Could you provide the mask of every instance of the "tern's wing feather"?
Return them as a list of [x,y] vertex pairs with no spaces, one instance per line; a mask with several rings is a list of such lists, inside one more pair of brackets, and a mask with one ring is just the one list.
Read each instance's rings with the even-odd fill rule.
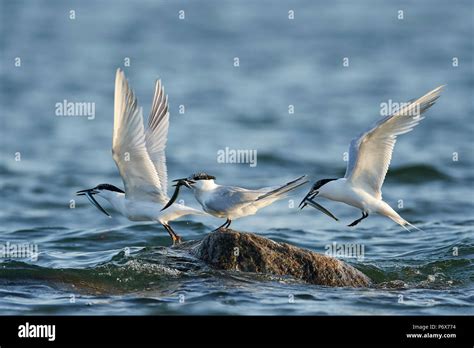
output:
[[115,90],[114,117],[114,125],[112,151],[114,160],[118,168],[124,184],[126,197],[130,199],[159,202],[163,204],[167,202],[162,192],[160,180],[147,151],[143,121],[142,109],[138,107],[137,100],[133,92],[130,88],[123,72],[119,68],[116,73]]
[[259,203],[263,203],[267,202],[268,204],[278,199],[285,197],[285,194],[307,182],[305,175],[282,186],[267,187],[259,189],[246,189],[238,187],[228,186],[221,186],[216,189],[215,190],[212,198],[205,202],[206,206],[210,209],[216,211],[226,211],[231,210],[239,206],[243,206],[259,202]]
[[227,211],[232,210],[238,206],[245,205],[254,202],[258,197],[266,192],[266,189],[256,190],[249,190],[237,187],[227,186],[219,186],[213,193],[212,198],[206,200],[205,204],[208,209],[218,212],[223,211]]
[[167,197],[167,171],[165,151],[169,125],[168,99],[164,92],[161,80],[156,80],[154,96],[147,129],[145,135],[146,147],[151,160],[155,168],[160,181],[160,187],[164,196]]
[[383,183],[390,163],[393,150],[398,135],[406,133],[412,130],[424,117],[421,116],[428,108],[432,106],[439,96],[443,86],[440,86],[420,98],[410,102],[395,113],[377,122],[370,129],[351,141],[349,151],[349,160],[346,171],[345,178],[351,181],[353,185],[363,188],[369,193],[380,199],[381,197],[381,187]]

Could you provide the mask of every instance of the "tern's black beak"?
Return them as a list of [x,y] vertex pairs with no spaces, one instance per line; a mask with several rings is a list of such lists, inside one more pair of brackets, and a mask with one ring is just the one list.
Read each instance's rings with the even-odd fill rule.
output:
[[181,186],[185,186],[189,188],[193,188],[190,186],[196,182],[187,178],[181,178],[183,179],[178,179],[172,181],[176,183],[174,184],[175,190],[172,196],[168,202],[161,210],[162,211],[166,209],[174,203],[178,197],[180,188]]
[[299,206],[300,209],[303,209],[306,205],[306,201],[311,199],[315,197],[319,192],[315,190],[310,190],[308,193],[300,203]]
[[190,186],[196,182],[192,180],[187,178],[181,178],[183,179],[177,179],[172,181],[177,183],[172,186],[178,187],[179,186],[183,186],[183,185],[189,188],[193,188]]
[[84,190],[78,191],[76,193],[77,196],[85,195],[88,199],[96,208],[109,217],[111,217],[111,216],[96,200],[93,196],[93,195],[98,193],[98,191],[94,189],[88,189]]
[[337,217],[336,217],[329,211],[321,205],[317,203],[312,199],[317,196],[319,192],[314,190],[311,190],[300,203],[299,208],[302,209],[307,205],[309,205],[318,210],[319,210],[327,215],[337,221],[339,221]]
[[98,192],[94,189],[87,189],[85,190],[81,190],[76,192],[76,195],[80,196],[82,195],[91,194],[95,194]]

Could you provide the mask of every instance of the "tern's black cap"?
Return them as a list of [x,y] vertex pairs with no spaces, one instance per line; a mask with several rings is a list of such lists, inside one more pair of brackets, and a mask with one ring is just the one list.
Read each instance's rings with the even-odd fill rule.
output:
[[319,189],[321,187],[331,181],[338,180],[334,178],[332,179],[322,179],[318,181],[314,184],[312,189],[315,190]]
[[95,189],[102,190],[114,191],[115,192],[125,193],[124,191],[117,187],[113,185],[109,184],[100,184],[95,187]]
[[191,179],[196,181],[199,180],[213,180],[217,179],[213,176],[203,172],[199,173],[197,173],[192,175],[190,178]]

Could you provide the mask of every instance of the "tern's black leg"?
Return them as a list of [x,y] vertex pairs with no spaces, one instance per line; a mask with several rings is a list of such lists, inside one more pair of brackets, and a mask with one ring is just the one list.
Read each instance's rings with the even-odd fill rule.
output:
[[164,227],[167,231],[172,239],[173,243],[173,245],[178,244],[182,242],[182,238],[177,234],[174,232],[170,225],[166,224],[163,224]]
[[350,224],[347,226],[351,227],[355,226],[359,223],[364,219],[368,217],[369,214],[365,212],[362,212],[362,217],[354,221]]
[[226,219],[226,222],[222,225],[217,228],[212,232],[214,232],[225,229],[231,224],[231,220],[230,219]]

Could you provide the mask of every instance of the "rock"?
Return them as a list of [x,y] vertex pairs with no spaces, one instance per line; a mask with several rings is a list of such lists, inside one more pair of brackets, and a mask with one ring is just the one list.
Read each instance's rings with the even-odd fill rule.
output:
[[284,243],[278,243],[263,237],[250,233],[244,233],[229,229],[211,233],[198,243],[186,244],[191,247],[190,252],[197,258],[214,268],[226,270],[236,270],[246,272],[252,272],[268,274],[279,276],[290,276],[308,283],[327,286],[340,287],[348,286],[353,287],[368,287],[371,283],[370,279],[358,270],[340,260],[303,249]]

